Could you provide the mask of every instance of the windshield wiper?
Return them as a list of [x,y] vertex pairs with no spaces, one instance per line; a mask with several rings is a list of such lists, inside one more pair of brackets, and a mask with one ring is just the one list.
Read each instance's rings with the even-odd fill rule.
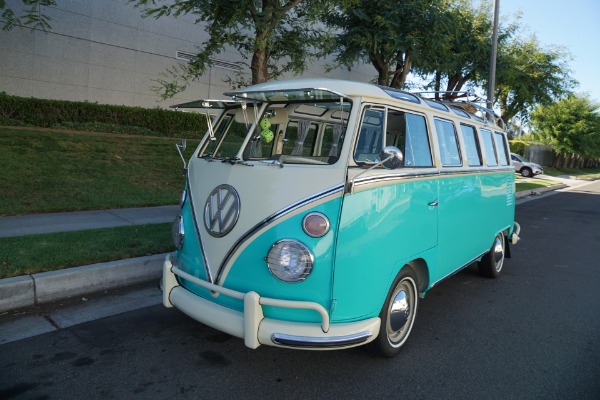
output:
[[230,163],[231,165],[240,164],[248,166],[253,166],[253,165],[248,163],[237,157],[225,157],[221,162],[225,163],[226,162]]

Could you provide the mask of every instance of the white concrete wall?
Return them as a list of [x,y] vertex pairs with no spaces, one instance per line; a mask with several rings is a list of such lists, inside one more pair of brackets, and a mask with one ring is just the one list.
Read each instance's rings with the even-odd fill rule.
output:
[[[163,102],[151,89],[162,72],[181,61],[176,59],[176,50],[195,54],[206,37],[201,25],[195,24],[192,16],[152,18],[142,18],[140,10],[135,8],[125,0],[56,0],[56,7],[45,9],[44,13],[51,17],[51,31],[47,32],[15,29],[9,32],[0,31],[0,90],[14,95],[39,98],[73,100],[147,107],[164,107],[181,102],[203,98],[223,98],[222,93],[231,89],[223,80],[231,71],[215,66],[184,92],[172,99]],[[370,81],[375,75],[374,68],[367,65],[326,73],[324,66],[332,61],[318,60],[305,72],[304,77],[328,77],[364,81]],[[234,51],[225,51],[216,58],[227,61],[240,61],[240,55]],[[19,1],[9,1],[8,7],[18,7]]]

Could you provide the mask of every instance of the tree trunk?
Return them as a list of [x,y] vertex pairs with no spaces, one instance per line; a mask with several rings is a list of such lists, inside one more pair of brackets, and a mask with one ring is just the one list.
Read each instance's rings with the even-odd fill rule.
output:
[[253,54],[251,64],[252,80],[252,84],[255,84],[267,82],[269,80],[268,75],[267,62],[268,58],[266,50],[256,50]]
[[255,21],[256,35],[254,41],[254,50],[251,62],[252,84],[257,84],[269,81],[268,68],[269,53],[268,46],[268,42],[269,32],[268,27],[260,29],[259,28]]
[[562,154],[556,154],[556,155],[552,164],[553,167],[556,168],[561,168],[563,163],[563,158]]
[[403,56],[401,62],[396,63],[396,70],[393,74],[392,79],[390,86],[394,88],[399,88],[403,87],[406,81],[407,76],[410,70],[412,62],[411,52],[407,51]]
[[390,86],[389,75],[389,67],[385,62],[382,56],[378,54],[370,54],[369,57],[372,64],[378,72],[378,85]]

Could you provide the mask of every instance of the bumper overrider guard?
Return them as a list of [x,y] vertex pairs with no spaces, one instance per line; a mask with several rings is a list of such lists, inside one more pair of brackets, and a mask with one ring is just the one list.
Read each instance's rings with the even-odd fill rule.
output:
[[[380,327],[381,320],[377,317],[355,322],[330,324],[328,312],[322,305],[312,302],[283,300],[264,297],[253,291],[243,293],[210,283],[186,273],[178,268],[177,260],[173,254],[169,254],[164,262],[162,286],[163,294],[163,303],[165,307],[175,307],[194,319],[206,325],[243,339],[247,347],[254,349],[262,344],[276,346],[307,349],[337,349],[357,346],[374,340]],[[262,309],[262,305],[278,307],[315,310],[321,317],[321,324],[294,322],[265,318]],[[214,295],[223,295],[242,300],[244,305],[243,313],[212,302],[194,294],[178,284],[177,276],[210,290]]]

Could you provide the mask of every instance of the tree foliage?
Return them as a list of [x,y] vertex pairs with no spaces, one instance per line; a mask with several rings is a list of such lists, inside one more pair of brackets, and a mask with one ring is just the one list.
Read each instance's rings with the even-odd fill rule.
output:
[[556,162],[556,167],[579,166],[585,162],[585,158],[598,160],[600,156],[600,105],[592,103],[589,98],[570,94],[561,100],[548,105],[539,105],[531,114],[531,123],[534,130],[534,137],[543,143],[550,145],[558,156]]
[[251,67],[251,82],[246,82],[240,73],[232,83],[238,86],[250,83],[255,84],[265,82],[279,77],[286,72],[298,74],[304,71],[311,58],[318,54],[318,44],[324,42],[326,33],[318,25],[318,16],[334,2],[326,0],[241,0],[234,2],[222,0],[176,0],[172,1],[152,0],[129,0],[137,6],[144,8],[143,15],[158,18],[169,15],[178,16],[186,14],[194,15],[197,23],[204,23],[208,38],[202,45],[202,49],[190,63],[178,65],[167,71],[160,83],[159,92],[162,98],[168,98],[185,89],[193,81],[199,78],[211,65],[211,58],[219,54],[225,47],[231,47],[239,52],[243,60],[250,60],[249,64],[243,61],[238,64]]
[[[47,31],[51,28],[50,21],[50,17],[43,13],[43,7],[52,6],[56,5],[55,0],[16,0],[12,1],[0,0],[0,22],[3,31],[9,31],[15,28],[29,28],[33,30],[38,29]],[[21,10],[15,12],[16,9]]]
[[373,65],[378,74],[377,83],[383,85],[399,88],[404,85],[413,64],[417,64],[428,46],[437,44],[432,35],[436,35],[445,24],[443,11],[447,0],[405,0],[401,2],[390,0],[355,0],[347,3],[332,11],[326,18],[328,25],[339,32],[336,36],[333,50],[338,64],[350,66],[356,62],[367,62]]
[[498,61],[495,96],[499,105],[503,119],[508,121],[519,113],[525,118],[536,105],[548,105],[570,92],[577,82],[570,76],[571,71],[568,66],[569,54],[564,49],[558,48],[549,50],[542,47],[536,37],[534,36],[528,39],[517,38],[499,47]]
[[[448,23],[446,28],[434,38],[437,45],[428,47],[429,52],[425,56],[420,64],[415,66],[416,70],[423,76],[433,77],[428,87],[433,88],[436,92],[442,90],[448,93],[441,97],[448,99],[456,98],[458,93],[467,87],[471,88],[484,86],[488,82],[491,50],[491,42],[493,17],[491,13],[492,8],[489,1],[481,1],[477,7],[473,7],[470,0],[453,0],[447,4],[444,18]],[[499,25],[498,45],[502,46],[514,33],[517,26],[513,23]],[[446,88],[441,89],[444,83]]]

